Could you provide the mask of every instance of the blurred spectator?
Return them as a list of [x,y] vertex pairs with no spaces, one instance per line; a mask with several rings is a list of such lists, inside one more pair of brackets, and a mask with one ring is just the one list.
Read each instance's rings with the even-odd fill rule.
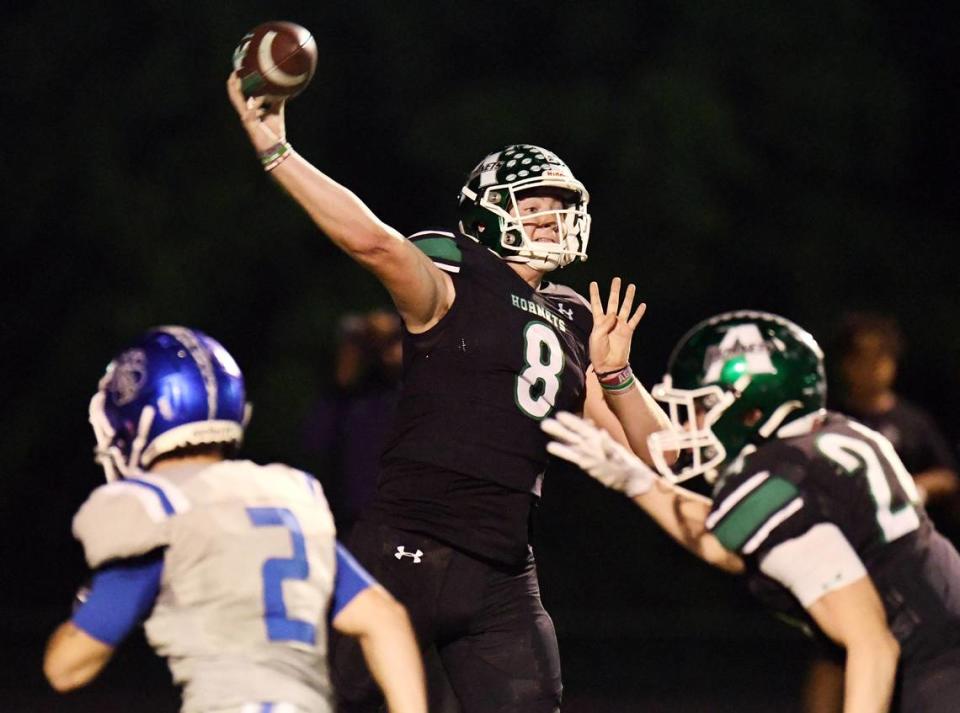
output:
[[379,309],[363,314],[347,314],[340,321],[333,385],[314,405],[305,430],[305,450],[317,460],[316,472],[326,474],[323,484],[337,521],[338,531],[344,536],[374,493],[382,446],[391,422],[396,403],[402,360],[401,322],[396,313],[386,309]]
[[951,522],[952,505],[960,491],[956,460],[947,442],[928,413],[893,390],[903,347],[902,335],[895,320],[883,315],[853,311],[842,318],[837,340],[835,360],[839,367],[839,410],[879,432],[889,440],[914,478],[924,502],[939,527],[952,534],[957,522]]
[[[925,410],[905,399],[894,390],[898,366],[905,345],[897,321],[889,316],[867,312],[848,312],[841,318],[835,339],[833,361],[838,365],[835,408],[885,436],[891,443],[915,481],[922,500],[938,529],[955,543],[960,542],[960,480],[954,455],[932,418]],[[811,662],[805,685],[803,710],[809,713],[838,713],[842,710],[843,686],[843,665],[827,651]]]

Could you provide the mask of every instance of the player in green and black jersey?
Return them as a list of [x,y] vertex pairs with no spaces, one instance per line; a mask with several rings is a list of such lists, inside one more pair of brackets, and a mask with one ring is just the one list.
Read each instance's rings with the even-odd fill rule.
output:
[[387,443],[377,497],[368,518],[407,531],[427,534],[475,555],[507,565],[519,565],[527,561],[527,516],[547,462],[545,439],[538,422],[556,409],[582,410],[589,359],[586,347],[592,323],[589,305],[574,291],[559,285],[541,284],[537,289],[524,281],[503,261],[492,257],[487,247],[461,235],[431,232],[412,236],[411,240],[450,274],[457,291],[456,301],[441,321],[426,333],[405,335],[405,375],[393,432]]
[[[844,710],[940,713],[955,710],[960,696],[960,554],[932,525],[920,502],[914,482],[887,439],[856,421],[824,410],[825,384],[821,351],[811,336],[786,319],[760,312],[725,313],[698,325],[684,337],[672,355],[667,376],[653,394],[668,405],[675,429],[650,436],[650,447],[663,479],[597,428],[567,413],[543,425],[556,439],[548,450],[577,464],[606,485],[626,492],[674,538],[705,560],[728,571],[745,575],[754,594],[776,611],[809,623],[846,650]],[[701,473],[714,483],[713,499],[706,499],[675,485]],[[657,452],[683,452],[675,467],[667,464]]]
[[[542,148],[520,143],[488,155],[469,176],[460,197],[458,233],[426,232],[407,239],[375,217],[355,195],[313,167],[286,145],[282,106],[265,108],[262,99],[244,99],[237,77],[231,76],[227,90],[253,145],[263,155],[283,154],[283,161],[270,161],[267,168],[332,241],[382,281],[405,323],[403,388],[374,503],[350,536],[350,550],[408,609],[422,646],[436,645],[463,712],[556,712],[561,694],[559,660],[552,622],[541,605],[527,525],[547,459],[540,421],[560,409],[582,412],[613,430],[644,457],[648,433],[669,427],[665,414],[633,378],[628,362],[631,336],[644,311],[632,309],[634,286],[620,295],[620,279],[614,280],[605,306],[594,282],[589,303],[571,290],[543,281],[548,272],[586,258],[590,232],[589,193],[557,156]],[[377,710],[378,695],[354,643],[334,642],[334,675],[346,711]],[[618,414],[638,414],[625,430],[618,427]]]

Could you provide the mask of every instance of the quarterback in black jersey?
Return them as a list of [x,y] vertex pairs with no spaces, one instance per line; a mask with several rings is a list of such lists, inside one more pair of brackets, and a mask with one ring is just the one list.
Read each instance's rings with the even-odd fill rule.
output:
[[[528,144],[512,145],[488,155],[469,175],[459,197],[460,222],[456,232],[428,231],[406,238],[380,220],[353,194],[296,154],[286,142],[283,103],[267,107],[262,99],[245,99],[236,75],[230,75],[227,92],[268,172],[303,208],[330,239],[387,287],[404,323],[404,372],[394,429],[386,444],[375,501],[350,534],[351,553],[407,607],[422,647],[435,646],[463,713],[548,713],[559,709],[561,691],[559,659],[554,627],[541,602],[527,527],[548,459],[540,422],[559,410],[582,412],[614,432],[645,459],[648,434],[671,427],[665,413],[633,377],[628,361],[630,342],[645,305],[633,309],[634,285],[621,295],[619,278],[614,278],[605,306],[593,282],[589,302],[570,289],[543,281],[548,272],[585,258],[590,234],[589,193],[554,153]],[[333,673],[344,711],[378,710],[380,700],[355,642],[333,641]],[[627,428],[619,426],[618,416],[631,413]]]
[[[651,435],[649,444],[659,475],[601,430],[575,416],[562,413],[542,425],[556,439],[547,446],[550,452],[580,465],[586,472],[609,487],[624,491],[677,541],[709,563],[747,577],[750,590],[767,605],[825,635],[846,650],[844,713],[890,711],[937,713],[955,711],[960,700],[960,554],[933,527],[920,502],[915,485],[887,438],[850,418],[824,410],[825,384],[822,354],[813,337],[786,319],[762,312],[724,313],[695,326],[675,348],[663,383],[653,388],[654,396],[667,404],[675,429]],[[676,483],[703,473],[714,485],[712,500],[686,490]],[[682,453],[673,466],[657,454],[663,451]]]

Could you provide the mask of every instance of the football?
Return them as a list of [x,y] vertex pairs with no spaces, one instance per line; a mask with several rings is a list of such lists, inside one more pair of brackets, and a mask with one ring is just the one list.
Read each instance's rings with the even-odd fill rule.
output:
[[258,25],[244,36],[234,52],[233,63],[241,81],[242,90],[246,96],[262,96],[284,98],[296,96],[308,85],[315,71],[317,59],[316,43],[312,35],[306,28],[291,22],[274,21]]

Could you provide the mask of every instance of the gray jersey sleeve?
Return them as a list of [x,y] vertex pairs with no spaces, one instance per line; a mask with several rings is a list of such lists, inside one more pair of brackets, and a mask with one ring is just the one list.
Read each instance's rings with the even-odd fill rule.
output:
[[169,544],[169,521],[172,516],[190,509],[185,498],[174,486],[157,478],[144,477],[113,482],[96,489],[78,511],[73,520],[73,533],[83,546],[87,563],[93,569],[110,560],[135,557]]

